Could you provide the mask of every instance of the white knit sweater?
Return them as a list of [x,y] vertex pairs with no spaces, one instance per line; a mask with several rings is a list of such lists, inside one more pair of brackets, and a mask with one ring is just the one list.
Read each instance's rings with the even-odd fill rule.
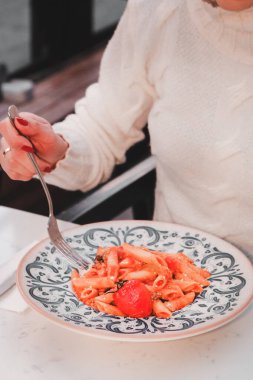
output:
[[205,230],[222,237],[248,252],[253,251],[253,9],[234,13],[215,8],[199,0],[129,0],[126,10],[113,37],[109,43],[102,61],[99,82],[89,87],[85,96],[77,102],[74,113],[53,127],[71,144],[65,159],[58,163],[56,170],[46,177],[48,182],[69,189],[88,190],[109,177],[115,164],[123,162],[126,150],[132,145],[143,138],[142,128],[148,122],[152,151],[157,163],[156,201],[154,219],[182,224]]

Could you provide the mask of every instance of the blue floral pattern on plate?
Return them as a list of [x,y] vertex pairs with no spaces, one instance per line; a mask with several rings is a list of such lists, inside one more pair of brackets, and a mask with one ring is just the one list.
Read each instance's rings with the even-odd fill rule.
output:
[[252,294],[252,269],[251,265],[242,253],[229,244],[206,233],[189,228],[170,224],[154,222],[122,221],[114,221],[80,227],[65,233],[65,237],[72,247],[76,249],[92,263],[98,246],[115,246],[120,245],[124,242],[135,245],[142,245],[154,250],[159,250],[165,252],[183,252],[193,259],[196,265],[206,267],[211,273],[211,285],[205,289],[195,300],[192,304],[174,313],[170,319],[161,319],[154,317],[137,319],[117,317],[96,311],[80,302],[73,293],[70,280],[72,268],[48,241],[28,253],[19,268],[18,285],[24,297],[37,310],[56,321],[61,321],[65,327],[69,327],[81,332],[113,339],[134,340],[170,340],[197,334],[210,330],[227,322],[244,309],[250,301]]

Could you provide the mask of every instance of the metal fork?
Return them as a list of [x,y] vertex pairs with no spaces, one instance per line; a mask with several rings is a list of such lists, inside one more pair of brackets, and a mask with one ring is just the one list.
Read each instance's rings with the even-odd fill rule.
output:
[[[71,264],[79,268],[84,270],[88,268],[89,264],[65,241],[59,229],[56,218],[55,219],[52,199],[49,190],[41,172],[36,161],[33,153],[27,153],[27,154],[33,165],[39,178],[44,191],[48,202],[49,212],[48,226],[47,227],[49,236],[52,243],[55,247],[67,260]],[[15,105],[11,105],[8,109],[8,116],[10,121],[12,125],[19,134],[28,139],[31,144],[33,143],[26,136],[22,135],[15,125],[15,117],[19,116],[17,108]]]

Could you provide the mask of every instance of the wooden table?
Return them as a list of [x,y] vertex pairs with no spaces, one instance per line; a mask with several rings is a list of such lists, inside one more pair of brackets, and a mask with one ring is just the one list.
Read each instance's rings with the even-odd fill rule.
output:
[[[85,90],[88,86],[97,80],[101,58],[105,47],[101,47],[88,54],[68,63],[65,63],[65,67],[61,68],[56,72],[35,83],[34,95],[33,99],[19,105],[19,111],[29,111],[47,119],[52,124],[62,119],[68,114],[72,112],[76,101],[80,98],[84,96]],[[2,101],[0,104],[0,119],[6,117],[9,103]]]

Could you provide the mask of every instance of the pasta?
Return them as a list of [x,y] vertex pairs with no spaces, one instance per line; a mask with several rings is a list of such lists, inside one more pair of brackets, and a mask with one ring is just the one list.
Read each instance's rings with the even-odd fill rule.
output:
[[75,269],[72,273],[72,287],[79,300],[98,311],[122,317],[130,316],[138,318],[153,315],[159,318],[170,318],[172,313],[185,307],[193,302],[196,296],[202,292],[204,287],[208,286],[210,274],[207,270],[196,266],[193,261],[183,253],[166,253],[153,251],[143,247],[138,247],[125,243],[117,247],[98,247],[95,261],[91,268],[82,277]]

